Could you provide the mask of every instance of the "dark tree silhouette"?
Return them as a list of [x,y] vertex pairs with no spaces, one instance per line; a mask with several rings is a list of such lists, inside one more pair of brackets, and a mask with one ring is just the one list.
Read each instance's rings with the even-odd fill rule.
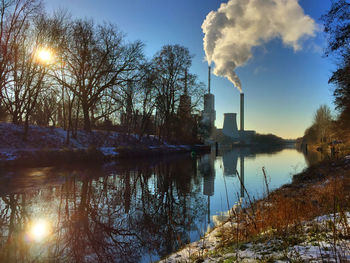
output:
[[332,54],[336,52],[343,54],[347,54],[349,49],[350,25],[350,3],[345,0],[333,0],[332,3],[331,8],[328,13],[322,16],[322,19],[324,23],[324,30],[327,35],[328,39],[328,48],[326,51],[326,55]]
[[113,89],[133,78],[139,63],[142,58],[142,50],[143,44],[139,41],[129,44],[124,44],[124,39],[122,34],[116,30],[115,26],[106,24],[97,26],[91,21],[83,20],[75,20],[69,29],[67,45],[62,56],[64,66],[65,78],[60,74],[56,74],[56,80],[62,85],[66,87],[77,97],[81,104],[84,120],[84,128],[87,132],[91,130],[91,111],[100,100],[102,96],[107,89]]
[[17,43],[23,32],[27,27],[29,22],[33,16],[37,15],[41,10],[41,1],[37,0],[4,0],[0,2],[0,92],[9,81],[7,77],[11,70],[10,66],[14,50],[17,46]]
[[181,97],[184,93],[185,79],[186,72],[187,72],[187,85],[188,95],[191,96],[192,102],[191,110],[200,103],[200,98],[204,93],[202,87],[202,83],[198,83],[197,78],[195,75],[188,73],[188,70],[192,63],[193,56],[186,47],[179,45],[165,45],[155,56],[153,61],[157,76],[157,80],[154,83],[156,91],[157,101],[157,120],[159,127],[159,133],[160,137],[170,140],[174,138],[174,134],[176,129],[176,123],[178,119],[177,112]]
[[348,132],[350,125],[350,77],[349,75],[350,65],[350,3],[345,0],[332,1],[331,9],[322,17],[325,27],[325,31],[328,38],[328,49],[325,51],[327,56],[331,55],[336,57],[338,60],[338,68],[332,75],[328,82],[335,85],[334,95],[336,107],[340,113],[338,121],[339,128],[338,131],[346,131],[339,134],[344,137]]
[[11,62],[8,66],[9,70],[7,78],[8,82],[3,88],[1,95],[2,102],[6,107],[12,118],[13,123],[22,123],[24,120],[24,137],[25,139],[28,132],[29,120],[36,106],[40,93],[48,86],[45,82],[45,77],[47,74],[47,67],[38,57],[37,53],[42,44],[41,37],[41,32],[34,26],[27,24],[20,34],[17,35],[15,47],[12,47]]

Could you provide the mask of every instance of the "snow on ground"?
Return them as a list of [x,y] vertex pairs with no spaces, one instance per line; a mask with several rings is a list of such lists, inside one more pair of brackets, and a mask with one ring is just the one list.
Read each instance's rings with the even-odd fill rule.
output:
[[190,258],[194,256],[201,255],[203,255],[209,251],[210,251],[214,250],[219,243],[220,241],[219,232],[220,232],[222,228],[228,227],[232,223],[228,222],[226,223],[221,225],[216,228],[212,231],[208,233],[201,239],[188,245],[184,248],[172,254],[168,257],[160,261],[159,263],[171,263],[190,262]]
[[118,155],[119,153],[115,151],[115,147],[101,147],[99,148],[100,150],[104,155],[104,156],[109,157],[114,157]]
[[[259,241],[240,244],[238,249],[234,246],[228,249],[229,252],[222,253],[217,251],[217,246],[220,242],[220,232],[225,230],[228,227],[235,227],[235,223],[227,222],[219,226],[200,240],[192,243],[179,251],[160,261],[160,263],[196,262],[196,259],[202,258],[199,262],[203,262],[207,263],[212,262],[350,262],[350,242],[349,238],[350,226],[350,213],[346,213],[342,217],[338,214],[321,216],[312,221],[303,223],[304,233],[297,237],[300,241],[298,244],[285,246],[286,241],[279,238],[270,238],[267,242]],[[334,239],[333,230],[336,229],[338,236]]]
[[23,137],[24,131],[24,126],[10,123],[0,122],[0,161],[12,161],[17,159],[21,159],[21,156],[35,152],[44,150],[54,151],[64,149],[73,149],[86,150],[90,147],[98,149],[107,157],[116,157],[118,153],[116,148],[120,147],[120,149],[124,148],[131,149],[140,147],[155,150],[159,150],[166,148],[176,150],[190,150],[190,146],[186,145],[171,145],[161,141],[155,136],[144,136],[141,138],[137,135],[132,134],[128,136],[114,131],[109,131],[95,130],[88,132],[81,130],[77,130],[77,136],[73,137],[71,131],[69,134],[69,140],[67,140],[67,132],[63,128],[45,127],[30,125],[26,141]]
[[117,132],[93,130],[92,132],[87,132],[82,130],[78,130],[76,138],[73,138],[71,132],[69,135],[69,143],[67,143],[67,131],[61,128],[45,127],[30,125],[28,135],[26,141],[23,140],[23,126],[10,123],[0,122],[0,148],[3,149],[48,149],[69,147],[76,148],[86,148],[90,146],[99,147],[112,147],[136,145],[143,144],[152,146],[156,146],[161,144],[157,138],[153,136],[151,137],[143,137],[140,143],[139,136],[131,136],[127,137],[121,135]]
[[4,150],[0,152],[0,159],[3,160],[9,161],[16,160],[17,156],[15,151],[13,151],[6,149],[8,150]]

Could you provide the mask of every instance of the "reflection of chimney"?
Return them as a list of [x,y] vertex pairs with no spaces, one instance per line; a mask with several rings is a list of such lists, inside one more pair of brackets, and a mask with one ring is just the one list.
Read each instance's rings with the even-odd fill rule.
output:
[[211,66],[208,66],[208,94],[210,94],[211,90],[210,89],[211,75]]
[[243,199],[244,195],[245,188],[244,181],[244,158],[242,154],[240,157],[240,176],[241,190],[240,188],[241,193],[240,197],[242,197]]
[[240,130],[243,131],[244,131],[244,93],[241,93],[240,96]]

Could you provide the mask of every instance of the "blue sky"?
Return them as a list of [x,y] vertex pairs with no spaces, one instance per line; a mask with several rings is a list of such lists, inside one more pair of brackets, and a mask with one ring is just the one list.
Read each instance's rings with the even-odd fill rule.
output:
[[[327,44],[321,29],[314,38],[305,40],[301,51],[294,52],[293,48],[284,46],[280,39],[275,39],[264,45],[255,49],[253,58],[243,67],[237,69],[237,73],[241,80],[243,90],[245,94],[245,128],[255,130],[260,133],[272,133],[287,138],[295,138],[303,135],[305,129],[311,124],[314,113],[320,104],[327,104],[333,109],[332,87],[328,86],[328,80],[334,68],[334,62],[323,56],[323,50]],[[199,76],[200,81],[207,83],[207,64],[204,59],[202,23],[208,13],[213,10],[217,10],[220,4],[227,1],[207,0],[127,0],[46,0],[46,9],[50,12],[55,9],[60,8],[67,9],[73,17],[92,18],[97,22],[109,21],[116,24],[127,36],[128,41],[141,40],[146,44],[145,52],[148,57],[152,57],[164,44],[180,44],[186,46],[195,55],[191,71]],[[215,98],[217,116],[216,125],[219,128],[223,126],[223,114],[227,112],[239,112],[239,93],[232,83],[221,77],[212,76],[212,81],[211,85]],[[330,0],[301,0],[299,2],[305,13],[313,18],[317,23],[321,25],[319,18],[330,8]]]

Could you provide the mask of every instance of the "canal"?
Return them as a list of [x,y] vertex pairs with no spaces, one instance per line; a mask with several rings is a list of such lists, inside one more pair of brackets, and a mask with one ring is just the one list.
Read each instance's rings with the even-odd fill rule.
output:
[[240,201],[245,205],[248,198],[257,199],[284,184],[291,182],[293,174],[300,172],[310,163],[303,154],[293,149],[283,149],[266,152],[243,148],[193,157],[189,155],[173,155],[159,159],[119,161],[102,165],[84,165],[14,169],[1,171],[0,184],[0,262],[153,262],[167,255],[189,242],[197,240],[211,227],[224,218],[227,210]]

